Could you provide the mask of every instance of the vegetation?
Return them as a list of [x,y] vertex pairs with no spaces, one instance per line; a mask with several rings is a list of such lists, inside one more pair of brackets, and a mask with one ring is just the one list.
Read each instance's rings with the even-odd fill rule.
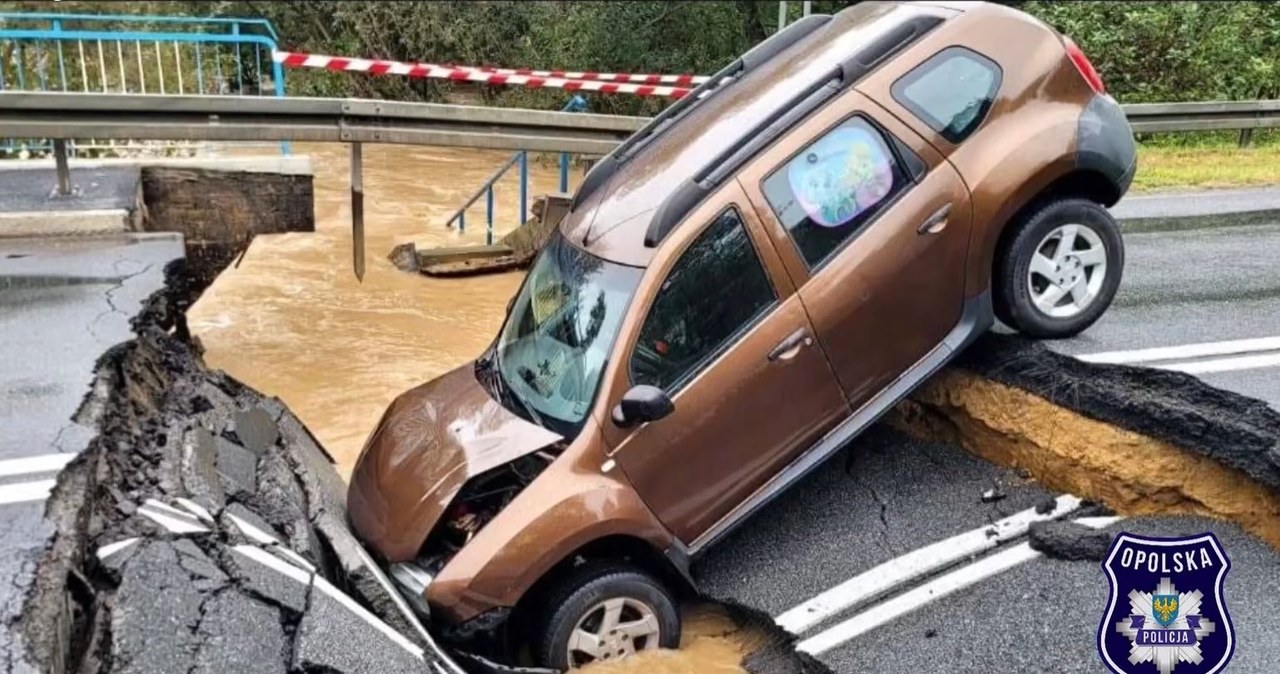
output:
[[[716,2],[668,0],[418,2],[361,2],[346,0],[271,1],[266,0],[111,2],[111,12],[267,18],[278,28],[283,48],[324,53],[434,62],[629,72],[710,73],[776,29],[778,3],[771,0],[724,0]],[[1010,2],[1072,36],[1090,56],[1119,101],[1135,102],[1270,98],[1280,97],[1280,2],[1052,2]],[[389,77],[372,78],[312,71],[294,71],[288,75],[290,94],[380,97],[443,101],[454,85]],[[496,90],[482,92],[491,104],[559,107],[564,93]],[[597,97],[592,107],[603,112],[646,113],[645,105],[661,105],[626,97]],[[104,12],[102,2],[59,2],[59,11]],[[50,2],[0,2],[0,10],[49,10]],[[846,0],[814,0],[813,12],[834,12],[854,2]],[[799,18],[802,2],[788,2],[792,18]]]

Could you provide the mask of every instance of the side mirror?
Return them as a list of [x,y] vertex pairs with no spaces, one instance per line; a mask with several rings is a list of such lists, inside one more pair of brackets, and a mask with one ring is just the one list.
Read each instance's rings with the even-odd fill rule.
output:
[[637,385],[626,392],[620,402],[612,411],[612,420],[618,427],[628,427],[661,419],[674,411],[674,404],[663,389],[649,385]]

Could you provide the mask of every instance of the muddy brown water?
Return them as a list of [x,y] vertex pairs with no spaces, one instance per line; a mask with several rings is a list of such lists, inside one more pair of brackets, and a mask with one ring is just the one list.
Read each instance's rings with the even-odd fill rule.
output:
[[[447,230],[443,223],[506,157],[508,153],[371,145],[364,149],[367,270],[362,283],[352,273],[347,149],[342,145],[296,144],[293,152],[311,156],[315,178],[316,232],[259,236],[236,266],[225,270],[188,313],[191,329],[204,345],[207,365],[224,370],[262,392],[281,398],[307,425],[338,462],[344,478],[381,413],[397,394],[470,361],[488,345],[500,326],[505,305],[519,285],[523,272],[459,279],[436,279],[408,274],[395,269],[385,257],[396,244],[412,241],[421,247],[484,243],[484,201],[469,211],[466,234]],[[731,619],[717,611],[695,606],[687,611],[681,651],[647,653],[631,660],[592,667],[591,672],[665,674],[744,672],[738,664],[757,638],[738,629]],[[514,169],[495,191],[499,236],[516,225],[518,190]],[[531,196],[556,190],[559,175],[554,163],[530,162]],[[226,154],[263,154],[261,149],[230,148]]]

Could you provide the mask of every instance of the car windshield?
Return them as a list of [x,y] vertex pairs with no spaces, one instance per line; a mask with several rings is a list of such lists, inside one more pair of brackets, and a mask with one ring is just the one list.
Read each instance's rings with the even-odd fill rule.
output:
[[511,399],[502,401],[514,412],[568,436],[575,435],[589,411],[622,318],[644,270],[607,261],[574,247],[558,231],[542,250],[512,304],[498,340],[494,359],[502,387]]

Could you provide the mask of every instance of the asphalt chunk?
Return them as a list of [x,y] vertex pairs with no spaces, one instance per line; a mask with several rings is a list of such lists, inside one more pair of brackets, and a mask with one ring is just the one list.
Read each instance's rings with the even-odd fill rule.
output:
[[234,430],[244,447],[258,456],[262,456],[275,446],[280,434],[275,418],[265,409],[260,406],[254,406],[247,410],[235,412],[233,420]]
[[1028,542],[1031,548],[1050,557],[1070,561],[1100,561],[1106,557],[1112,541],[1112,535],[1105,531],[1096,529],[1071,520],[1032,522],[1028,532]]
[[215,441],[217,448],[217,469],[227,491],[233,494],[251,494],[255,492],[257,480],[256,476],[257,470],[258,455],[224,438],[219,437]]
[[372,627],[365,617],[351,611],[329,594],[318,590],[313,590],[311,604],[298,627],[295,646],[293,668],[302,671],[341,672],[345,674],[420,674],[427,669],[419,649]]
[[139,544],[139,549],[123,570],[121,583],[111,606],[111,661],[118,664],[112,671],[122,674],[148,674],[185,671],[190,667],[189,654],[195,652],[198,642],[195,631],[201,619],[200,607],[205,595],[178,563],[178,553],[168,541],[151,540]]
[[204,606],[204,615],[197,633],[199,644],[191,674],[210,674],[226,672],[256,672],[264,674],[284,674],[288,669],[281,655],[289,645],[280,611],[235,592],[223,592],[210,599]]

